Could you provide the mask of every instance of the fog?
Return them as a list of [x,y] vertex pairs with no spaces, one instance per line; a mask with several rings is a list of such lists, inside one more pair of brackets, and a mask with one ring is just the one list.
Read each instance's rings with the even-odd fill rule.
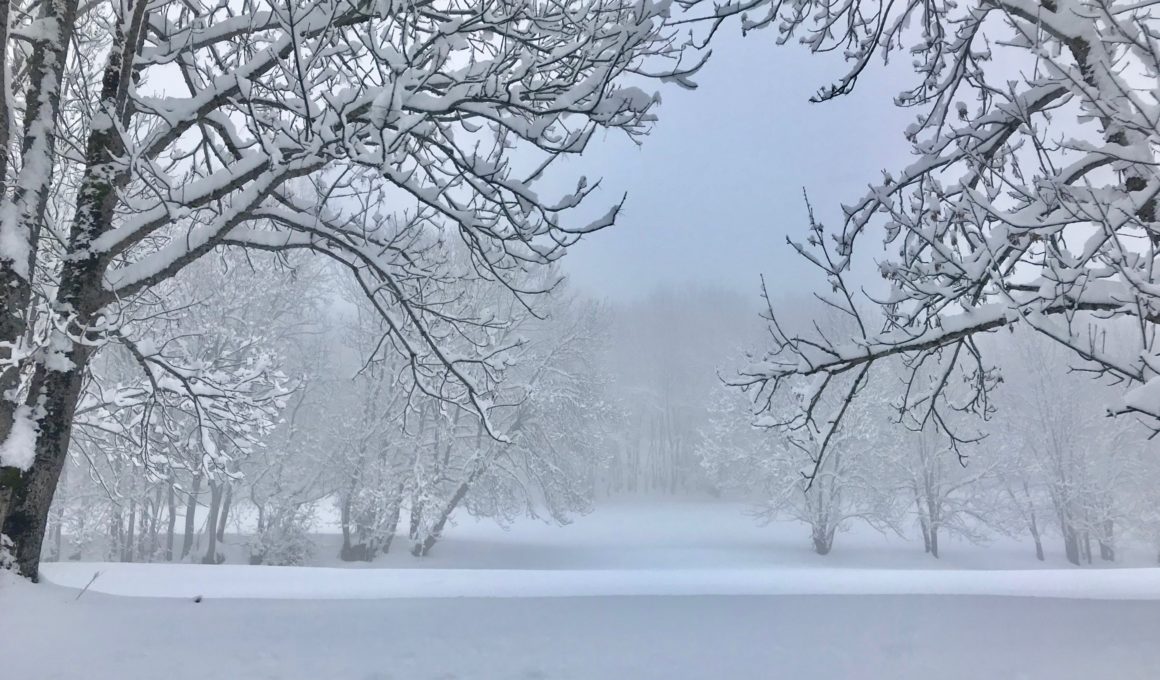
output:
[[182,2],[0,3],[0,671],[10,678],[387,679],[1150,678],[1160,675],[1160,377],[1158,257],[1160,8],[1127,0],[792,3],[623,0],[365,3],[336,0]]

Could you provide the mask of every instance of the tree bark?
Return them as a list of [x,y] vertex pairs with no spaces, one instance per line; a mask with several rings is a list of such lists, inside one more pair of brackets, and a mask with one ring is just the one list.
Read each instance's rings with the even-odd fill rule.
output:
[[[40,229],[45,219],[55,158],[56,122],[59,116],[60,96],[73,31],[78,0],[51,0],[41,3],[37,21],[44,27],[32,41],[27,73],[28,87],[21,153],[23,160],[10,198],[0,192],[0,200],[11,205],[10,213],[0,216],[1,228],[27,240],[29,247],[25,262],[0,262],[0,359],[10,359],[13,346],[18,347],[26,334],[30,313],[32,278]],[[27,539],[14,536],[6,530],[9,514],[20,504],[22,514],[31,510],[23,496],[28,472],[12,467],[0,467],[0,533],[6,533],[24,557],[16,559],[22,571],[35,581],[39,557],[29,558],[29,549],[21,549],[19,543]],[[12,365],[0,373],[0,441],[6,440],[15,421],[21,370],[18,365]],[[5,54],[0,56],[0,70],[6,83],[9,6],[7,0],[2,7]],[[6,174],[9,158],[7,101],[2,101],[0,107],[6,125],[1,133],[5,143],[0,155]],[[47,461],[39,468],[43,473],[51,470],[51,461]],[[15,531],[30,519],[23,517],[16,520]],[[36,482],[34,493],[43,495],[42,482]],[[7,175],[0,175],[1,184]]]
[[29,393],[37,396],[43,414],[40,420],[40,431],[37,437],[33,464],[28,471],[10,476],[10,500],[2,532],[13,541],[15,560],[22,574],[36,583],[48,515],[56,488],[67,457],[73,419],[82,384],[83,371],[90,354],[89,348],[73,344],[67,355],[73,366],[69,371],[50,370],[42,364],[37,366]]
[[[121,167],[124,147],[117,127],[111,125],[90,129],[85,151],[85,171],[77,191],[76,210],[68,236],[67,253],[51,312],[58,317],[51,321],[68,328],[53,330],[48,357],[37,358],[26,405],[38,409],[38,433],[33,464],[29,470],[13,475],[10,470],[0,470],[0,511],[2,531],[13,541],[17,565],[24,575],[36,582],[48,513],[66,459],[76,407],[92,348],[101,337],[89,333],[89,325],[104,304],[103,277],[109,254],[98,254],[91,247],[92,240],[111,225],[117,202],[117,188],[129,178]],[[54,136],[66,59],[74,27],[78,0],[50,0],[41,4],[44,22],[56,31],[40,31],[48,37],[35,40],[28,73],[34,94],[26,121],[23,171],[51,175]],[[101,83],[101,109],[114,120],[120,120],[127,109],[131,57],[139,45],[147,2],[133,1],[128,31],[119,21]],[[47,203],[49,178],[35,185],[34,197],[14,193],[15,207],[29,231],[30,271]],[[3,304],[0,341],[8,340],[12,317],[29,313],[27,295],[5,291],[0,299]],[[9,399],[0,399],[0,436],[7,437],[12,423]],[[76,342],[70,335],[84,336],[88,342]],[[29,161],[29,154],[43,157]]]

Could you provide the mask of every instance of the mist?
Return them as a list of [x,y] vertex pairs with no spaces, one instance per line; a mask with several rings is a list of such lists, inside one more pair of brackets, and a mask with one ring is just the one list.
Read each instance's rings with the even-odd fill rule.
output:
[[1160,346],[1158,100],[1160,9],[1127,0],[795,3],[622,0],[365,3],[335,0],[13,2],[0,4],[0,636],[2,678],[657,680],[804,678],[1154,678],[1160,668]]

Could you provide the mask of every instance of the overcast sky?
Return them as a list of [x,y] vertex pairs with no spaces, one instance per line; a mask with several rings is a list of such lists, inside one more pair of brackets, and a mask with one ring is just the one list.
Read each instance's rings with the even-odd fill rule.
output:
[[693,92],[664,87],[658,123],[641,148],[618,135],[599,140],[576,166],[591,176],[603,176],[603,206],[626,190],[629,198],[618,224],[579,243],[565,259],[565,268],[579,288],[610,299],[632,299],[664,285],[692,282],[723,286],[752,297],[759,290],[759,275],[764,273],[771,288],[789,289],[815,285],[819,279],[784,242],[787,235],[802,239],[807,225],[802,189],[806,187],[817,212],[829,226],[837,226],[840,201],[853,202],[884,168],[896,169],[908,161],[907,146],[901,132],[913,113],[894,108],[891,101],[903,83],[896,69],[891,77],[879,66],[861,81],[855,94],[837,102],[809,104],[808,97],[839,74],[841,65],[833,59],[811,55],[798,45],[775,46],[772,32],[759,32],[742,39],[733,32],[716,43],[713,58],[697,79],[701,87]]

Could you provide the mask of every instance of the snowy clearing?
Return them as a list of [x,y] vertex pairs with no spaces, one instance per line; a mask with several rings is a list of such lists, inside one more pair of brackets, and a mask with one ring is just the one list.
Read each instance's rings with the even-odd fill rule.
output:
[[[50,680],[192,679],[517,680],[852,678],[861,680],[927,678],[1069,679],[1160,678],[1160,568],[1036,569],[1024,545],[951,546],[944,561],[931,560],[914,543],[857,530],[839,537],[842,550],[824,559],[809,552],[802,524],[756,526],[737,503],[672,502],[609,505],[565,528],[521,520],[508,530],[462,517],[429,559],[394,553],[364,568],[63,562],[44,564],[45,585],[34,586],[6,575],[0,582],[0,611],[22,613],[0,618],[0,652],[13,676]],[[333,547],[323,534],[316,562],[337,563],[326,551]],[[77,596],[99,570],[87,593]]]
[[1160,676],[1160,647],[1157,643],[1160,603],[980,597],[898,596],[662,597],[539,599],[274,600],[118,598],[91,592],[76,600],[72,589],[5,583],[2,604],[31,614],[26,620],[0,617],[0,644],[6,660],[5,676],[49,680],[197,679],[360,680],[643,680],[811,678],[905,679],[916,678],[1092,679],[1097,678],[1150,679]]

